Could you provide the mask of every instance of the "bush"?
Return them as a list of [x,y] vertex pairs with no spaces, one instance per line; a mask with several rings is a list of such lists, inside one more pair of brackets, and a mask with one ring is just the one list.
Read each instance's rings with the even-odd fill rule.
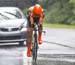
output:
[[44,21],[44,22],[51,23],[63,24],[67,24],[71,25],[75,24],[74,22],[75,20],[74,21],[75,17],[74,19],[75,13],[74,14],[75,9],[73,7],[71,3],[69,3],[69,0],[39,0],[40,4],[42,4],[44,8],[46,8],[45,16]]
[[64,19],[65,21],[68,16],[68,14],[64,11],[67,9],[61,8],[60,4],[61,6],[60,2],[56,2],[58,3],[55,3],[47,10],[45,14],[46,14],[45,17],[44,21],[50,23],[64,23]]
[[75,16],[71,17],[67,20],[67,24],[70,25],[75,25],[75,17],[73,17]]

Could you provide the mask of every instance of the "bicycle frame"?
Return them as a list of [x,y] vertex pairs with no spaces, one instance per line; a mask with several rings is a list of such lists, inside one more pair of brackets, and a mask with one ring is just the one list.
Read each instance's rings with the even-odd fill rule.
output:
[[[35,62],[36,64],[37,57],[38,45],[38,26],[35,22],[34,24],[34,27],[32,37],[32,46],[31,44],[32,48],[32,58],[33,62]],[[44,33],[45,33],[45,31],[41,31]]]
[[38,32],[38,27],[36,23],[34,23],[34,27],[32,37],[32,58],[33,62],[36,62],[37,58],[37,54],[38,44],[38,39],[37,41],[38,36],[37,38]]

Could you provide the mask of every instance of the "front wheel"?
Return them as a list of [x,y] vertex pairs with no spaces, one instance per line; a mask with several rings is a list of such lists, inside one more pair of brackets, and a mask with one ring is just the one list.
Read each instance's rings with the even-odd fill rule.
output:
[[34,34],[32,40],[33,41],[32,46],[32,56],[33,62],[35,62],[36,64],[37,56],[37,51],[38,47],[37,38],[37,34]]
[[32,55],[33,53],[32,59],[33,57],[33,62],[37,63],[36,62],[37,58],[37,48],[33,48],[32,51],[33,51]]
[[19,46],[24,46],[24,41],[20,41],[19,44]]

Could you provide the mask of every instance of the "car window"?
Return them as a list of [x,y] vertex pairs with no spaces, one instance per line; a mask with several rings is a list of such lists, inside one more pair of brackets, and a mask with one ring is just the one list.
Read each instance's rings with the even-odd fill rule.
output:
[[0,20],[7,19],[19,19],[24,18],[24,16],[22,12],[17,9],[13,10],[8,10],[0,11]]
[[16,15],[18,18],[22,18],[22,16],[20,12],[18,11],[16,11]]

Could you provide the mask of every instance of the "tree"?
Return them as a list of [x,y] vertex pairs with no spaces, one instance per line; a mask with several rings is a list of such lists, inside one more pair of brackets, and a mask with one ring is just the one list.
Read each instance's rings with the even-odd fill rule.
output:
[[[72,11],[72,7],[75,6],[75,3],[74,3],[75,2],[75,0],[72,0],[72,2],[70,3],[70,0],[39,0],[40,4],[42,4],[44,8],[46,9],[46,12],[45,13],[46,15],[45,15],[45,19],[44,20],[45,22],[47,22],[47,23],[61,23],[61,24],[71,24],[72,23],[72,19],[74,23],[74,15]],[[73,6],[71,5],[74,4]],[[75,12],[75,10],[73,10]],[[74,2],[73,2],[74,1]],[[72,2],[73,2],[73,3]],[[72,3],[72,4],[71,3]],[[74,9],[75,9],[75,8]]]

